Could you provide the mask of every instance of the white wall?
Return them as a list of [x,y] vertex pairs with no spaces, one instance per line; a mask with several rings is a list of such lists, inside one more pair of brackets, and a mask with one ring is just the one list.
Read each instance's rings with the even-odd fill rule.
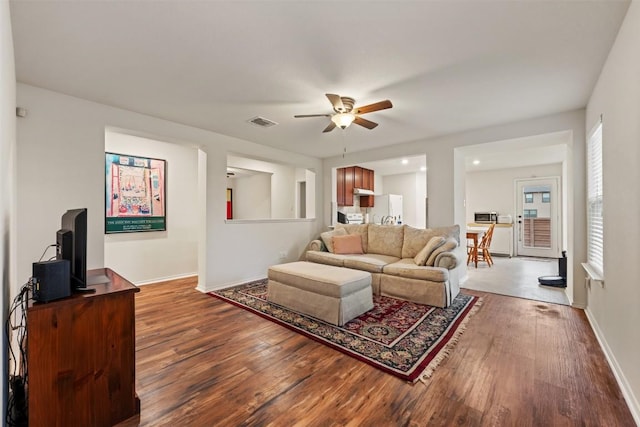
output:
[[603,179],[604,201],[604,288],[593,282],[588,293],[588,304],[587,313],[621,383],[625,397],[633,411],[636,422],[640,424],[640,310],[640,287],[637,282],[640,277],[640,247],[637,240],[640,235],[640,170],[638,166],[640,159],[640,55],[640,4],[635,0],[631,5],[587,106],[585,129],[590,130],[603,116]]
[[[374,170],[374,193],[375,195],[379,195],[388,194],[384,188],[383,177],[382,175],[378,174],[377,175]],[[333,182],[336,182],[335,178]]]
[[305,183],[306,199],[305,204],[306,218],[316,218],[316,173],[307,169],[303,172],[305,172]]
[[466,172],[466,223],[473,222],[474,218],[474,212],[495,211],[503,215],[510,214],[515,220],[515,187],[514,180],[519,179],[525,179],[537,177],[562,176],[562,163],[555,164],[484,171]]
[[198,153],[196,148],[114,132],[105,132],[105,151],[166,160],[166,207],[167,231],[162,231],[112,234],[104,235],[104,264],[120,273],[129,280],[137,284],[160,281],[197,274],[197,256],[198,224],[197,219]]
[[262,219],[271,218],[272,212],[271,204],[272,196],[272,174],[259,172],[254,174],[246,176],[240,176],[229,180],[233,182],[232,202],[233,214],[233,219]]
[[415,227],[420,228],[426,228],[427,226],[426,210],[427,196],[427,177],[426,172],[416,172],[416,196],[415,211],[416,223]]
[[[0,4],[0,280],[1,286],[0,303],[3,320],[7,318],[9,303],[17,293],[18,287],[15,271],[16,258],[15,253],[15,182],[14,178],[15,168],[16,134],[16,83],[11,21],[10,17],[9,2],[3,0]],[[3,405],[0,409],[0,415],[5,421],[7,388],[7,346],[3,337],[0,347],[0,364],[2,368],[0,391],[0,401]]]
[[[206,222],[199,216],[198,257],[205,260],[197,265],[200,272],[199,290],[207,290],[265,276],[268,266],[282,262],[278,255],[282,250],[288,254],[284,261],[297,259],[309,240],[319,232],[324,220],[291,220],[226,224],[226,159],[229,151],[292,164],[320,171],[321,160],[283,151],[191,127],[25,85],[19,83],[17,95],[19,104],[29,110],[29,115],[18,122],[17,180],[18,192],[17,209],[21,214],[17,221],[17,261],[18,277],[25,279],[30,275],[31,263],[39,257],[44,247],[53,241],[62,213],[72,207],[87,207],[89,214],[88,268],[104,266],[104,220],[101,214],[104,206],[104,166],[105,129],[124,129],[129,134],[199,148],[198,165],[206,168],[206,182],[198,182],[199,203],[206,208]],[[322,192],[316,187],[317,205],[322,205]],[[316,185],[322,185],[324,180],[321,174]],[[198,176],[204,176],[204,171],[198,169]]]

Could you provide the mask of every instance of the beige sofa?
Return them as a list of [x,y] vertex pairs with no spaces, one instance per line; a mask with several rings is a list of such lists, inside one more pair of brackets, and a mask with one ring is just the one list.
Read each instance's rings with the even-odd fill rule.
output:
[[[459,292],[459,281],[464,267],[464,250],[460,246],[460,229],[458,225],[431,229],[419,229],[405,225],[349,224],[338,224],[333,231],[320,234],[322,238],[311,241],[305,255],[307,261],[370,272],[372,276],[372,289],[374,294],[393,297],[439,307],[448,307]],[[359,235],[363,253],[337,253],[339,248],[334,251],[332,245],[342,241],[345,235]]]

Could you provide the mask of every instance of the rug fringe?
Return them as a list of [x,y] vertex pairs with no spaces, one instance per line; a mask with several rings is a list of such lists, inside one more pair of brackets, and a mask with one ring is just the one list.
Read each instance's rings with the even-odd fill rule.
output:
[[419,379],[423,384],[428,385],[428,381],[431,377],[436,369],[445,358],[449,356],[451,352],[458,342],[462,333],[466,330],[469,320],[480,308],[483,302],[483,298],[478,298],[466,317],[461,322],[454,334],[444,348],[439,353],[429,364],[425,369],[421,375],[420,373]]

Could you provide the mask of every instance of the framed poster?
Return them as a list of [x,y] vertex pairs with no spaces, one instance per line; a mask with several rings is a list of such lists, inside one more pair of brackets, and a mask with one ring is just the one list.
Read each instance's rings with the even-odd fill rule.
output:
[[106,152],[105,157],[106,196],[105,205],[105,234],[130,232],[153,231],[166,231],[166,199],[165,188],[166,160],[149,158]]

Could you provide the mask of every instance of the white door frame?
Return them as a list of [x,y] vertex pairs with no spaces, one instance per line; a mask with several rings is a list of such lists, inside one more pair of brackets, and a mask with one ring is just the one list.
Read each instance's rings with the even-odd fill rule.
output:
[[[514,237],[515,241],[514,248],[515,255],[557,258],[561,257],[562,235],[562,196],[559,176],[548,177],[515,179],[514,185],[515,189],[515,211],[516,213],[514,221],[515,228]],[[522,222],[523,207],[522,194],[522,190],[525,185],[551,185],[552,189],[551,194],[552,199],[550,216],[551,220],[551,248],[522,248],[521,241],[523,235]]]

